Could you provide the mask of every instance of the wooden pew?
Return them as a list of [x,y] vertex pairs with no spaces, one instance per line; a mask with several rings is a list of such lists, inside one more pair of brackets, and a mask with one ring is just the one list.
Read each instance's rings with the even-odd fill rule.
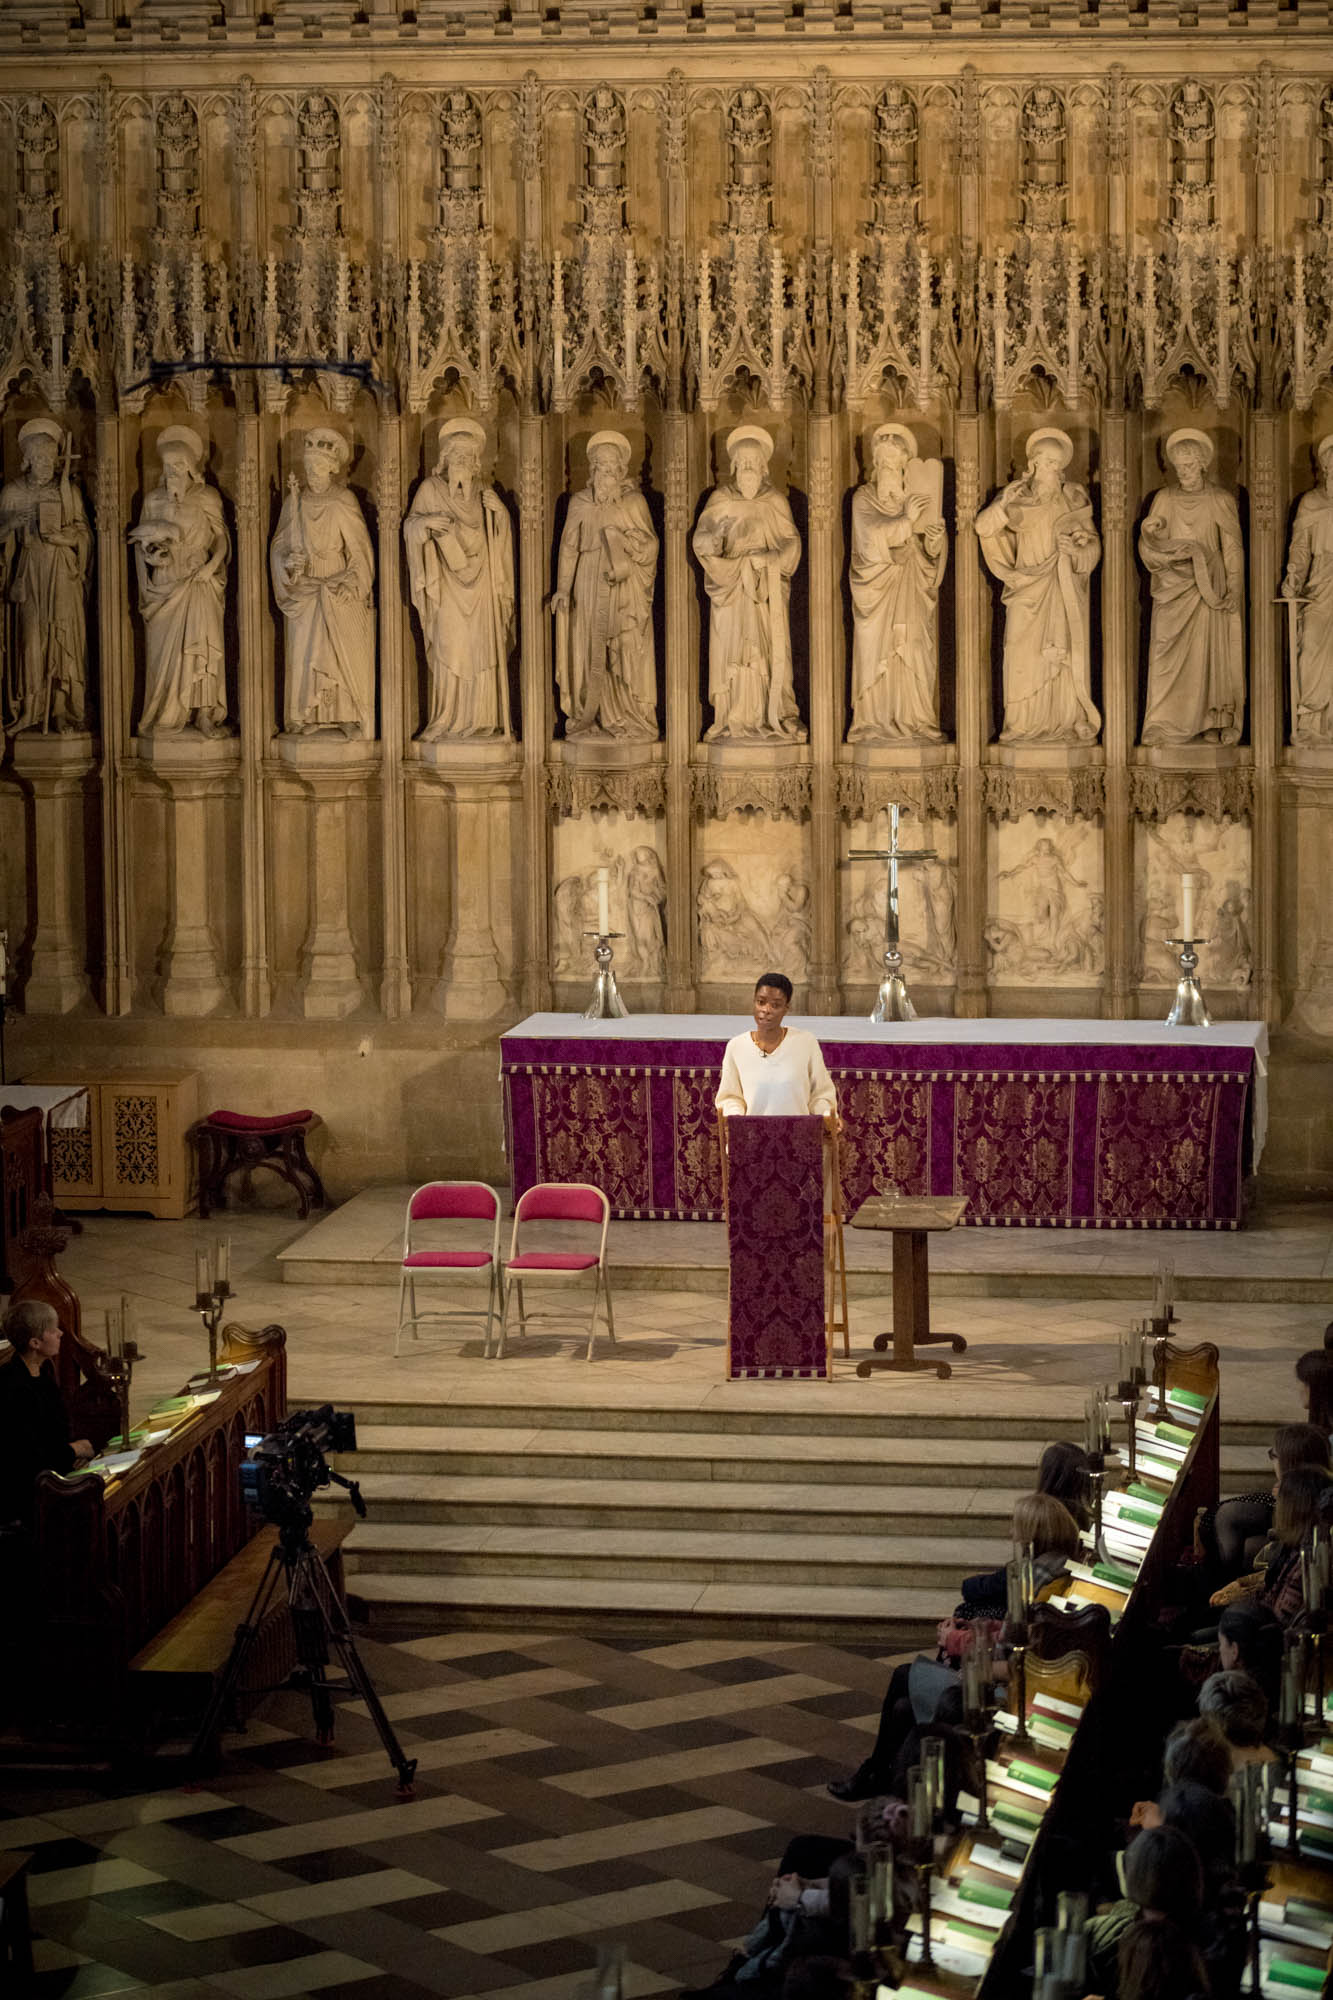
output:
[[279,1326],[252,1333],[238,1327],[224,1329],[224,1360],[257,1363],[252,1372],[223,1382],[216,1401],[194,1414],[120,1477],[40,1475],[34,1534],[39,1590],[24,1637],[25,1687],[63,1734],[110,1745],[124,1740],[129,1726],[128,1677],[131,1659],[249,1542],[255,1526],[240,1496],[239,1473],[247,1434],[269,1433],[286,1415],[285,1333]]
[[21,1241],[30,1223],[38,1197],[50,1192],[47,1179],[44,1112],[37,1108],[17,1110],[4,1104],[0,1087],[0,1291],[11,1292],[28,1272]]

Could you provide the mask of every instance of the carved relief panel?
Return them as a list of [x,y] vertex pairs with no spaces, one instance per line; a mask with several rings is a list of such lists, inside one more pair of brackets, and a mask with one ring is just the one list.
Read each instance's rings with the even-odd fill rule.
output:
[[[900,813],[899,844],[902,849],[934,850],[933,859],[903,864],[899,872],[899,931],[905,971],[910,982],[951,985],[956,965],[957,828],[952,822],[916,814],[909,809]],[[887,840],[887,815],[850,822],[841,834],[842,932],[838,950],[844,981],[876,985],[882,977],[888,897],[888,871],[884,861],[845,861],[849,849],[883,849]]]
[[755,813],[740,813],[702,825],[696,849],[699,863],[694,896],[699,978],[706,982],[750,985],[764,969],[783,969],[797,983],[807,975],[811,948],[811,893],[806,828],[796,821],[770,821]]
[[1050,815],[1028,814],[1015,821],[999,822],[988,851],[988,910],[984,934],[993,986],[1092,986],[1099,980],[1104,962],[1104,906],[1101,829],[1084,820],[1062,821]]
[[1247,988],[1252,972],[1250,828],[1232,820],[1209,820],[1193,814],[1174,814],[1157,823],[1137,826],[1135,837],[1137,979],[1148,987],[1173,987],[1179,975],[1178,953],[1169,949],[1163,940],[1180,935],[1182,874],[1193,876],[1195,930],[1210,941],[1201,952],[1200,978],[1205,988]]
[[665,826],[661,820],[607,811],[558,820],[553,834],[551,936],[552,974],[575,979],[592,972],[591,940],[583,935],[599,923],[599,870],[608,869],[607,896],[612,931],[621,933],[615,944],[615,965],[619,980],[659,981],[665,974],[666,927]]

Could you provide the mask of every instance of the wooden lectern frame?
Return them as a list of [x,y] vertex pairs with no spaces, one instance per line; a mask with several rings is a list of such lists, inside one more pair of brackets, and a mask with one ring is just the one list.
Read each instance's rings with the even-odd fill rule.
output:
[[[823,1154],[830,1205],[823,1215],[825,1241],[826,1363],[828,1380],[834,1379],[833,1359],[836,1334],[842,1333],[844,1358],[850,1358],[850,1341],[843,1199],[840,1168],[839,1123],[835,1114],[824,1115]],[[721,1172],[723,1220],[729,1220],[728,1117],[720,1109],[716,1111]]]

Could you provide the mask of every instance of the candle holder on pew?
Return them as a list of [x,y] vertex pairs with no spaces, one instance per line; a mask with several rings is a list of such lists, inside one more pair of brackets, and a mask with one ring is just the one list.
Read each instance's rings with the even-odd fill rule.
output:
[[1250,1765],[1239,1767],[1232,1775],[1228,1790],[1234,1813],[1236,1877],[1246,1898],[1246,1955],[1249,1962],[1251,1992],[1257,1996],[1261,1991],[1260,1940],[1260,1904],[1269,1881],[1271,1850],[1269,1827],[1272,1772],[1280,1768],[1276,1765]]
[[961,1662],[963,1708],[961,1728],[971,1745],[977,1773],[977,1831],[987,1831],[990,1825],[988,1809],[987,1749],[994,1732],[993,1704],[994,1695],[992,1650],[981,1623],[974,1626]]
[[1143,1362],[1144,1330],[1142,1325],[1132,1325],[1121,1340],[1119,1378],[1116,1395],[1124,1413],[1127,1437],[1127,1472],[1131,1480],[1137,1475],[1137,1441],[1136,1436],[1139,1400],[1146,1378]]
[[1211,1017],[1196,976],[1199,961],[1198,946],[1210,944],[1211,939],[1187,937],[1182,939],[1168,938],[1163,940],[1169,949],[1177,950],[1180,973],[1173,1003],[1165,1020],[1165,1025],[1207,1027],[1211,1025]]
[[883,1841],[858,1839],[857,1853],[848,1859],[847,1892],[847,1938],[853,1974],[853,1993],[861,2000],[873,2000],[883,1983],[895,1988],[902,1982],[906,1968],[895,1931],[895,1884],[893,1847]]
[[1057,1922],[1054,1927],[1042,1926],[1034,1933],[1034,1963],[1033,2000],[1082,2000],[1088,1985],[1087,1967],[1088,1939],[1086,1929],[1088,1914],[1087,1897],[1081,1893],[1062,1891],[1057,1896]]
[[909,1829],[905,1847],[906,1858],[915,1878],[918,1905],[921,1922],[921,1947],[918,1965],[923,1973],[930,1974],[936,1970],[932,1946],[932,1917],[931,1884],[935,1861],[935,1823],[939,1802],[932,1788],[931,1767],[914,1766],[908,1774],[908,1794]]
[[584,936],[595,939],[594,958],[597,967],[591,1001],[581,1017],[589,1021],[628,1017],[629,1010],[620,994],[613,966],[613,942],[626,934],[608,930],[585,931]]
[[1007,1566],[1007,1634],[1010,1646],[1010,1669],[1014,1692],[1016,1726],[1011,1739],[1015,1745],[1028,1746],[1033,1741],[1027,1726],[1027,1688],[1026,1669],[1031,1605],[1035,1594],[1033,1571],[1034,1558],[1031,1545],[1024,1545]]
[[120,1449],[131,1449],[131,1429],[129,1402],[133,1365],[144,1357],[131,1332],[129,1297],[122,1296],[120,1307],[107,1309],[105,1317],[105,1354],[99,1358],[98,1371],[116,1396],[120,1421]]
[[219,1368],[219,1330],[226,1303],[234,1294],[230,1282],[230,1239],[217,1239],[211,1250],[196,1250],[196,1288],[195,1307],[207,1332],[209,1353],[208,1380],[211,1386],[231,1370]]
[[1289,1632],[1282,1662],[1277,1743],[1283,1762],[1287,1812],[1287,1851],[1292,1857],[1299,1855],[1299,1756],[1306,1743],[1305,1695],[1309,1674],[1307,1634],[1294,1630]]
[[1085,1405],[1085,1455],[1088,1461],[1088,1473],[1093,1502],[1092,1545],[1095,1559],[1102,1560],[1103,1498],[1108,1476],[1107,1463],[1111,1450],[1109,1407],[1109,1390],[1099,1387],[1090,1392]]

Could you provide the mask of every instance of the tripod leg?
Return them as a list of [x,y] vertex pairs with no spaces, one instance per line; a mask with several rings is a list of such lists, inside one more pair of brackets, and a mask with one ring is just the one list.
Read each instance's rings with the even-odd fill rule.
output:
[[397,1774],[399,1796],[408,1797],[413,1793],[417,1760],[405,1755],[357,1649],[349,1621],[320,1554],[309,1543],[302,1553],[302,1584],[311,1606],[320,1614],[327,1639],[338,1656],[348,1679],[365,1704],[387,1755]]
[[228,1661],[208,1703],[191,1751],[191,1761],[203,1763],[215,1745],[225,1717],[232,1708],[249,1651],[267,1613],[283,1568],[280,1545],[275,1543],[247,1614],[237,1628]]

